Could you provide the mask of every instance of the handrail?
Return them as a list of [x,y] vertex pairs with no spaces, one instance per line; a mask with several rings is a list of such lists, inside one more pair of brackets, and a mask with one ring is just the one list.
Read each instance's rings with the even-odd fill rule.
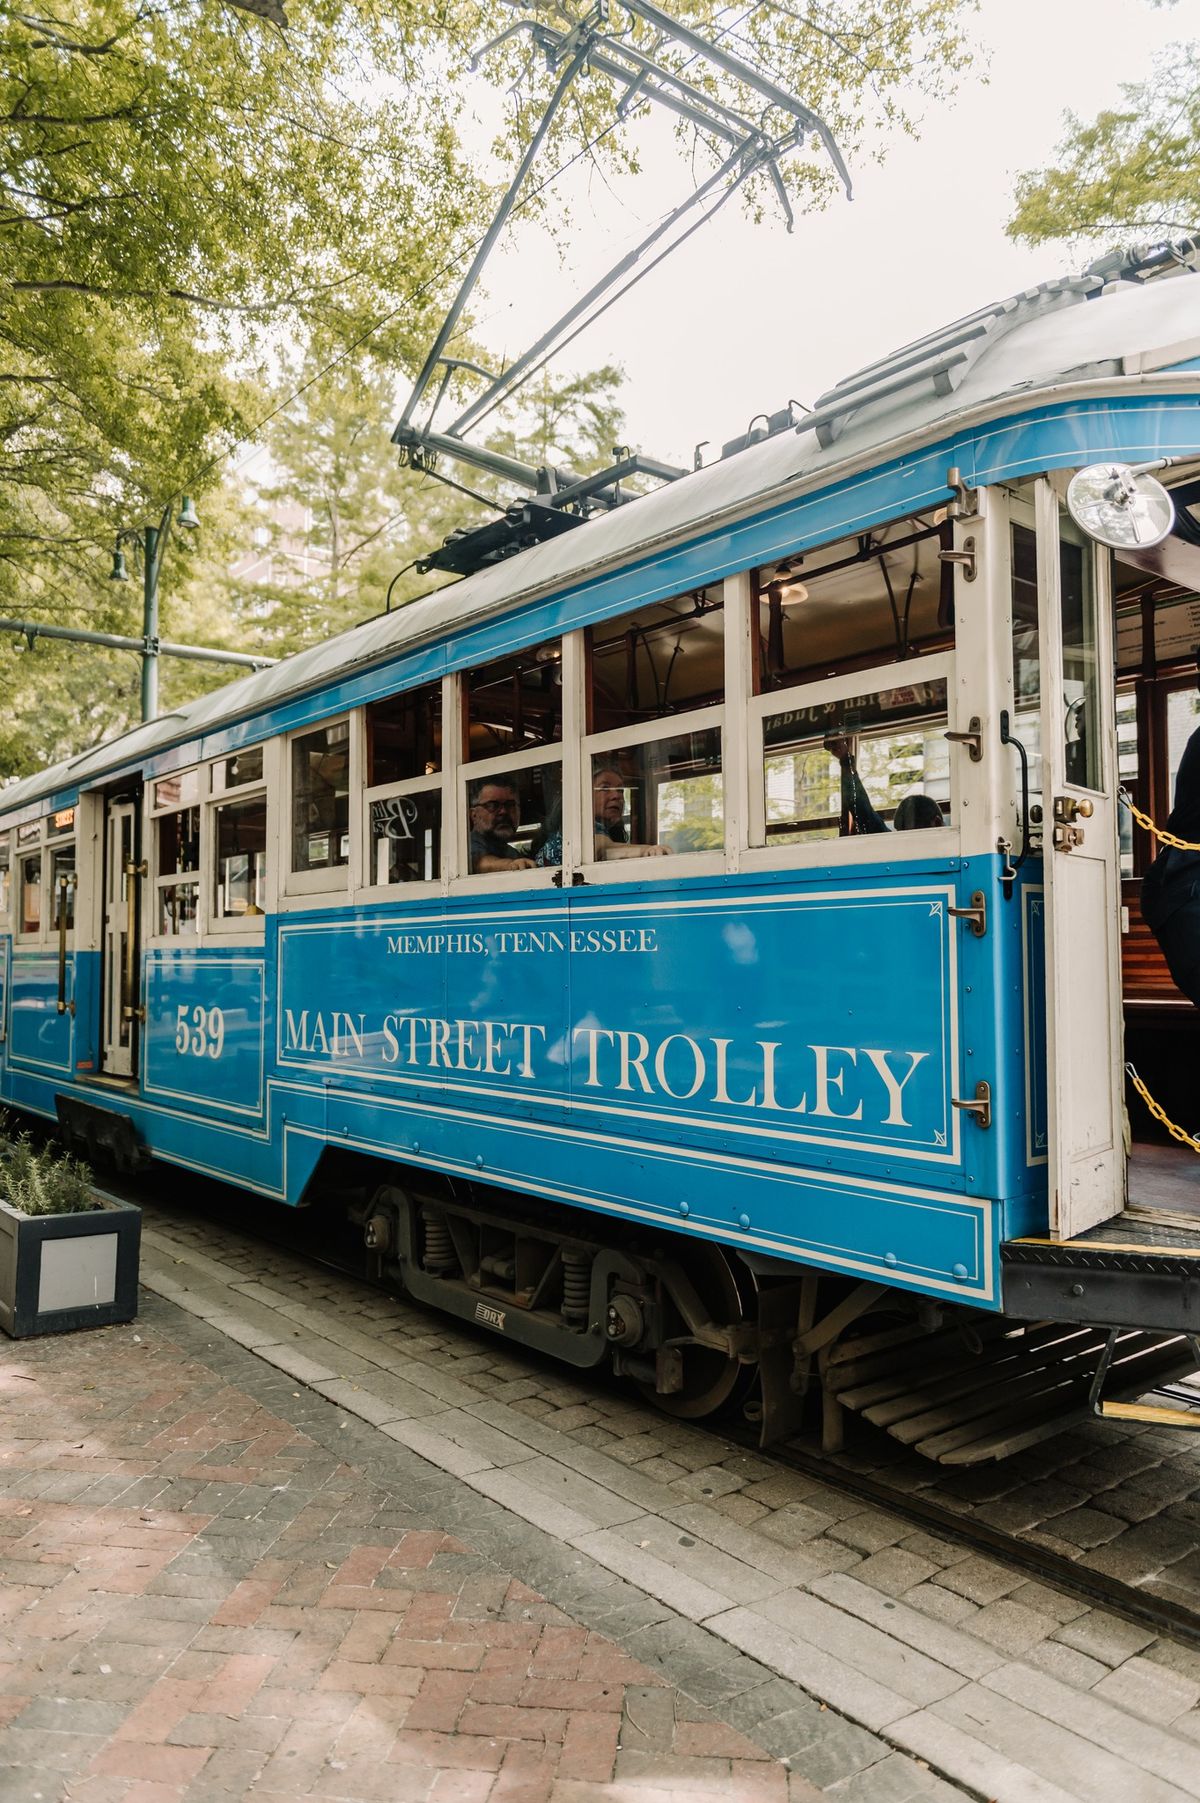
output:
[[67,897],[69,890],[77,886],[77,874],[72,872],[61,874],[58,879],[58,985],[57,1012],[60,1016],[68,1012],[73,1018],[77,1010],[74,998],[68,1001],[66,995],[67,927]]
[[134,1004],[137,978],[136,967],[136,941],[137,891],[134,879],[147,875],[147,863],[129,861],[124,864],[125,894],[125,950],[122,975],[122,1021],[145,1020],[145,1008]]

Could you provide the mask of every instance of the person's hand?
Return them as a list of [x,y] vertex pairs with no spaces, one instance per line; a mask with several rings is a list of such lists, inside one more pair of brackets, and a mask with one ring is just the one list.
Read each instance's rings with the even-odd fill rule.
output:
[[517,871],[533,869],[537,867],[533,859],[526,857],[502,858],[486,853],[478,859],[473,868],[471,874],[506,874]]
[[610,844],[603,853],[605,861],[646,857],[651,856],[669,855],[670,848],[659,844]]
[[828,734],[824,740],[824,748],[841,763],[849,761],[851,754],[850,740],[847,736],[838,734]]

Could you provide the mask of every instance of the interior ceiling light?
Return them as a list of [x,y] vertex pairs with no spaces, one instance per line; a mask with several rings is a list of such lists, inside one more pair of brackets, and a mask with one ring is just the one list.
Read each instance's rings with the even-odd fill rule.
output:
[[779,590],[781,605],[790,606],[802,603],[809,598],[809,590],[803,582],[790,582]]

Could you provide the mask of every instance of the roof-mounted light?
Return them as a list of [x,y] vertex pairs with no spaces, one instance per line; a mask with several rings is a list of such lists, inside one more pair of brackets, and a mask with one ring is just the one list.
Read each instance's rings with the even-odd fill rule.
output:
[[1114,549],[1148,549],[1166,540],[1175,522],[1175,508],[1168,490],[1150,473],[1165,466],[1165,459],[1141,465],[1102,463],[1086,467],[1073,475],[1067,491],[1066,504],[1072,520],[1091,538]]

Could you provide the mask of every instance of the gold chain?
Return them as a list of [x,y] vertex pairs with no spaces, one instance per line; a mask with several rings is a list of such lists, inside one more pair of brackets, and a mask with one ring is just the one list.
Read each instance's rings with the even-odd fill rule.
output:
[[1126,1063],[1125,1068],[1135,1088],[1154,1118],[1164,1126],[1175,1140],[1190,1147],[1194,1151],[1200,1154],[1200,1141],[1172,1122],[1162,1107],[1153,1099],[1132,1063]]
[[1152,834],[1162,843],[1181,850],[1200,852],[1200,844],[1185,841],[1156,825],[1153,819],[1135,805],[1126,789],[1122,788],[1118,791],[1119,799],[1127,808],[1134,818],[1144,829]]

